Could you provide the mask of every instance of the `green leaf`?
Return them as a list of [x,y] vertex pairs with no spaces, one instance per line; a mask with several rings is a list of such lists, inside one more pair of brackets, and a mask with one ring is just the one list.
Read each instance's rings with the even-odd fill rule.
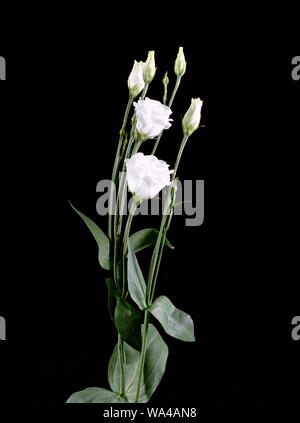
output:
[[[130,236],[130,238],[133,248],[135,252],[136,253],[152,245],[154,245],[157,239],[159,233],[160,232],[155,229],[151,228],[147,228],[136,232]],[[165,246],[170,247],[168,248],[174,249],[174,248],[166,238],[165,242]]]
[[116,328],[118,332],[126,342],[134,348],[140,350],[141,348],[141,325],[143,320],[142,315],[138,310],[133,307],[128,303],[123,301],[118,301],[115,311],[114,317],[114,321]]
[[108,237],[105,234],[91,219],[86,216],[73,206],[70,201],[70,204],[74,211],[80,216],[87,226],[94,237],[98,245],[99,252],[98,253],[98,259],[101,267],[106,270],[111,270],[111,264],[109,255],[110,253],[110,245]]
[[[149,324],[146,348],[145,363],[144,372],[140,390],[139,403],[144,403],[148,402],[159,384],[164,374],[168,355],[168,348],[159,333],[153,325]],[[139,369],[141,353],[135,350],[124,341],[124,362],[125,384],[125,395],[129,403],[135,403],[136,395],[138,381]],[[110,359],[108,372],[109,382],[112,389],[116,392],[118,392],[120,385],[120,377],[121,371],[118,356],[118,346],[116,346]],[[142,332],[143,330],[144,324],[142,327]]]
[[108,293],[108,307],[109,313],[111,320],[113,320],[114,306],[115,297],[116,299],[118,296],[117,291],[116,289],[112,278],[106,278],[105,280],[107,285]]
[[126,403],[126,400],[115,393],[105,389],[95,387],[91,387],[75,393],[70,396],[66,403]]
[[[136,375],[140,359],[140,352],[136,350],[129,345],[125,341],[123,344],[124,359],[125,367],[125,392],[129,389]],[[118,352],[118,343],[114,349],[113,353],[110,359],[108,369],[108,379],[110,386],[113,391],[117,393],[120,391],[121,383],[121,371]]]
[[138,306],[143,311],[146,307],[146,286],[143,275],[134,252],[130,239],[128,239],[128,289],[132,299]]
[[176,308],[166,296],[159,296],[154,302],[149,309],[151,313],[161,324],[166,332],[167,333],[175,338],[188,342],[195,342],[194,331],[194,326],[193,321],[190,316],[186,313]]

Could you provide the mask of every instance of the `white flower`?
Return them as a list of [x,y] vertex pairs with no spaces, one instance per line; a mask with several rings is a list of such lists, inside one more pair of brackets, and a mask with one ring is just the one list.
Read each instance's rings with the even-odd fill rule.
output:
[[144,82],[143,75],[143,68],[144,64],[141,60],[141,62],[134,61],[134,64],[131,72],[128,79],[128,86],[130,94],[133,98],[137,96],[143,89],[145,84]]
[[169,116],[172,112],[170,108],[156,100],[152,100],[146,97],[145,101],[141,99],[136,103],[133,103],[135,108],[136,116],[136,128],[144,140],[158,136],[164,129],[168,129],[171,125]]
[[155,63],[155,59],[154,57],[155,53],[154,51],[150,51],[149,50],[147,59],[143,67],[143,76],[144,82],[150,84],[153,79],[155,75],[156,70]]
[[135,154],[129,159],[126,160],[127,177],[128,187],[131,192],[140,200],[152,198],[156,196],[165,186],[170,185],[170,174],[174,172],[169,169],[169,165],[165,162],[152,155],[145,155],[139,152]]
[[191,104],[184,117],[182,121],[182,125],[184,134],[187,135],[191,135],[199,126],[201,118],[201,110],[203,102],[199,99],[201,98],[191,99]]
[[176,75],[181,77],[185,72],[186,70],[186,63],[184,54],[183,49],[183,47],[179,47],[179,48],[176,60],[175,62],[174,71]]

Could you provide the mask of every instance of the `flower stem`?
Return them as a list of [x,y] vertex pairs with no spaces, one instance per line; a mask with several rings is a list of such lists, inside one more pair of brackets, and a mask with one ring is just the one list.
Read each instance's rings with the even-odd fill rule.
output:
[[[157,238],[152,257],[150,265],[149,276],[147,286],[147,300],[150,306],[151,305],[154,295],[156,284],[158,274],[162,256],[167,231],[170,225],[171,219],[173,214],[171,210],[164,210],[158,237]],[[179,149],[174,168],[174,171],[172,175],[171,186],[173,182],[174,182],[179,164],[181,159],[184,148],[189,137],[188,135],[184,135]]]
[[176,82],[172,93],[171,96],[170,100],[169,101],[168,107],[170,107],[170,109],[172,105],[176,94],[180,84],[181,78],[181,76],[177,76]]
[[138,381],[136,394],[136,398],[135,402],[138,403],[140,392],[142,377],[144,370],[145,359],[146,353],[146,348],[147,338],[149,323],[149,314],[148,310],[145,310],[144,317],[144,328],[142,342],[142,348],[140,362],[138,378]]
[[116,178],[120,162],[120,157],[121,149],[125,131],[126,125],[128,118],[129,112],[133,101],[133,97],[129,95],[129,98],[125,112],[122,125],[120,132],[119,140],[113,168],[110,191],[109,202],[109,212],[108,231],[109,239],[112,240],[112,222],[113,202],[113,197],[115,188]]
[[178,154],[176,160],[174,168],[174,171],[172,175],[172,181],[174,181],[179,164],[184,148],[189,137],[188,135],[184,135],[180,146]]
[[[171,108],[173,102],[178,89],[180,84],[181,78],[181,76],[177,76],[176,82],[168,104],[168,107]],[[160,135],[157,138],[153,148],[151,154],[154,155],[156,151],[161,138],[163,133],[163,130]]]
[[124,233],[123,241],[122,258],[123,277],[122,292],[122,298],[125,294],[126,286],[126,270],[125,268],[126,256],[128,245],[128,239],[132,222],[133,217],[137,206],[136,202],[133,200],[129,214],[125,228]]
[[124,362],[123,341],[123,340],[120,334],[118,332],[118,355],[120,366],[121,373],[120,384],[120,388],[119,386],[121,396],[124,397],[125,391],[125,381]]
[[144,99],[146,95],[149,85],[149,83],[145,83],[143,91],[141,97],[141,99]]

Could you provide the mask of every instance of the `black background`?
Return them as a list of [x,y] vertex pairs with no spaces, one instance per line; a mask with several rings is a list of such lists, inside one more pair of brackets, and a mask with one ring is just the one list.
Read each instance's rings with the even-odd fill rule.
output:
[[[110,177],[122,117],[127,100],[127,79],[134,60],[146,60],[147,50],[156,50],[157,75],[148,92],[149,97],[161,99],[163,91],[161,81],[165,71],[169,70],[170,88],[174,84],[173,65],[179,45],[183,45],[188,65],[173,107],[174,124],[163,137],[157,155],[170,164],[174,163],[181,138],[180,122],[193,96],[203,98],[203,127],[189,139],[178,174],[182,179],[205,179],[205,221],[201,227],[184,227],[184,217],[174,217],[168,238],[176,247],[174,251],[165,251],[157,293],[169,296],[178,307],[190,313],[195,322],[196,344],[186,344],[163,335],[170,349],[166,375],[151,400],[151,404],[198,406],[202,404],[260,404],[299,403],[299,346],[291,337],[291,319],[299,313],[299,155],[299,82],[291,79],[291,59],[298,54],[292,24],[286,29],[284,16],[280,22],[268,15],[255,14],[246,9],[238,15],[206,15],[200,6],[199,11],[186,10],[169,20],[162,10],[139,16],[118,10],[118,19],[113,13],[75,10],[55,14],[39,12],[39,18],[21,25],[2,25],[0,54],[7,58],[7,82],[1,86],[1,281],[0,312],[7,319],[7,341],[0,345],[1,362],[0,403],[63,404],[71,393],[89,386],[107,387],[107,364],[117,337],[106,309],[106,273],[98,267],[96,246],[89,232],[67,203],[67,199],[106,229],[107,219],[96,214],[96,183]],[[159,219],[152,217],[136,217],[133,229],[159,225]],[[150,153],[153,141],[146,141],[144,152]]]

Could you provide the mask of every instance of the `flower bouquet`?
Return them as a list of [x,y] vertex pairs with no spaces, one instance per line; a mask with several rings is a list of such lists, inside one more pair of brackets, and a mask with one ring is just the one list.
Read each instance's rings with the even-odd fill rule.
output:
[[[168,297],[162,296],[155,298],[156,285],[164,248],[172,248],[167,236],[176,204],[176,193],[178,180],[176,175],[183,151],[189,137],[200,125],[202,101],[198,98],[193,100],[182,121],[183,135],[174,167],[171,171],[168,164],[155,156],[162,135],[171,125],[172,104],[182,78],[186,70],[186,63],[182,46],[175,61],[176,84],[168,101],[168,77],[167,72],[163,79],[164,93],[162,102],[148,98],[146,94],[156,72],[154,51],[149,52],[146,62],[135,62],[128,80],[129,98],[119,136],[119,140],[112,173],[109,196],[108,236],[90,219],[70,204],[87,226],[98,244],[98,255],[100,266],[112,274],[106,280],[108,295],[108,310],[118,335],[118,340],[108,364],[108,379],[110,390],[97,387],[91,387],[70,395],[68,403],[147,403],[159,384],[165,371],[168,355],[168,348],[157,328],[162,329],[169,335],[182,341],[194,342],[194,326],[191,317],[186,313],[176,308]],[[159,230],[147,228],[131,234],[131,224],[136,211],[143,201],[154,198],[164,189],[166,193]],[[147,275],[142,271],[138,261],[137,253],[146,248],[153,250]],[[141,150],[145,141],[156,137],[151,155],[144,155]],[[126,223],[124,217],[125,200],[128,189],[132,194],[130,210]],[[133,105],[134,111],[131,121],[129,117]],[[134,99],[140,95],[139,99],[134,103]]]

